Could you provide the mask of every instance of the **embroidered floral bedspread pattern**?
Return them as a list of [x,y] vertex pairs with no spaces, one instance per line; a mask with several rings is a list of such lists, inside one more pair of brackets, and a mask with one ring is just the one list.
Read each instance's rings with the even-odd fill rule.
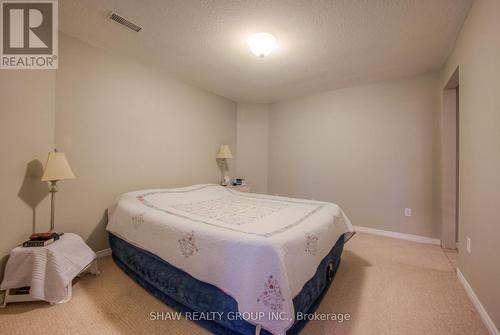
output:
[[195,237],[194,235],[194,231],[185,234],[182,238],[178,240],[180,248],[181,253],[187,258],[193,255],[194,253],[199,251],[196,245]]
[[262,302],[267,307],[274,312],[281,312],[283,308],[282,304],[285,300],[283,297],[279,283],[271,274],[268,279],[264,284],[264,289],[261,295],[257,298],[257,302]]

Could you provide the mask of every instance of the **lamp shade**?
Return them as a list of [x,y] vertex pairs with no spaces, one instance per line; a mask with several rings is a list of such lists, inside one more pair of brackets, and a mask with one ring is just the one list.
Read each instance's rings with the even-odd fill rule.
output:
[[233,158],[229,145],[225,145],[227,144],[221,146],[217,155],[216,158],[221,159]]
[[47,162],[45,168],[41,181],[53,181],[65,179],[72,179],[76,178],[69,165],[64,153],[55,151],[49,153]]

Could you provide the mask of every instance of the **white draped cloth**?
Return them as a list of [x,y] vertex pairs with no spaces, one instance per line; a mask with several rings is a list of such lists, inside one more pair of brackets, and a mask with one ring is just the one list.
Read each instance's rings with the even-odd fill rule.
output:
[[5,270],[4,278],[0,286],[0,289],[4,290],[23,287],[30,286],[30,296],[35,299],[43,300],[52,303],[57,303],[65,300],[67,293],[67,287],[70,282],[97,257],[95,252],[87,246],[80,236],[70,233],[65,233],[56,242],[44,247],[31,247],[27,248],[20,246],[13,249],[10,254]]

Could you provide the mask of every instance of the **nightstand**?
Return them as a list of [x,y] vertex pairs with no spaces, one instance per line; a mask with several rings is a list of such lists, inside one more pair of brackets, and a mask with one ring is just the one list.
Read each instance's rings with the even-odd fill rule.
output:
[[6,265],[4,278],[0,288],[6,291],[2,307],[11,302],[18,302],[44,300],[52,304],[68,302],[72,296],[72,280],[83,272],[88,270],[93,274],[98,274],[96,255],[86,244],[80,236],[70,233],[65,233],[57,241],[44,247],[16,247],[10,252],[10,256]]
[[249,184],[245,184],[247,185],[231,185],[225,186],[228,188],[236,191],[249,193],[251,192],[251,188]]

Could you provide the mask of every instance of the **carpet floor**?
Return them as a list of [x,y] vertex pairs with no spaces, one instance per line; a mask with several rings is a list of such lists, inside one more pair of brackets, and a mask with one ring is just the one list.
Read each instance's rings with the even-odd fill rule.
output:
[[[366,234],[358,234],[346,244],[340,268],[332,287],[318,309],[319,313],[349,313],[350,321],[310,321],[301,334],[419,334],[465,334],[488,334],[455,274],[453,252],[445,252],[439,247]],[[183,319],[176,321],[150,320],[150,312],[166,312],[172,310],[147,293],[130,279],[115,265],[109,256],[99,260],[100,276],[85,275],[74,284],[72,300],[64,304],[52,305],[42,302],[18,303],[9,304],[5,309],[0,309],[0,334],[134,334],[209,334],[191,321]]]

